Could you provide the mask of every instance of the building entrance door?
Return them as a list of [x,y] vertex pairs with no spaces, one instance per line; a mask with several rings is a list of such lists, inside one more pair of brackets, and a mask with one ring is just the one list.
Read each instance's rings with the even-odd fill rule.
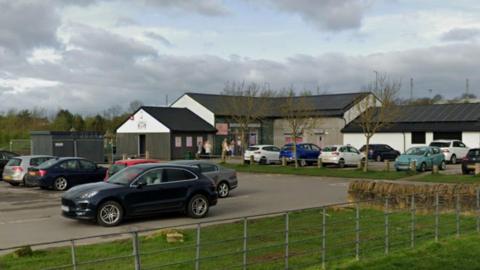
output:
[[145,157],[146,149],[146,135],[142,134],[138,136],[138,153],[139,157]]

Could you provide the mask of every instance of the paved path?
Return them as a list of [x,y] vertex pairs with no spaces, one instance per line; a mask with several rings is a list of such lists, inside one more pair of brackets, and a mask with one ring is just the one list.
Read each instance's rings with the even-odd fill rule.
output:
[[[63,218],[60,214],[60,192],[42,190],[35,188],[12,187],[0,181],[0,248],[15,246],[26,244],[67,239],[107,233],[127,232],[133,229],[142,229],[191,223],[196,221],[179,214],[171,214],[145,219],[129,221],[120,226],[113,228],[104,228],[88,222],[82,222]],[[212,208],[208,218],[201,221],[266,213],[291,209],[319,206],[325,204],[342,202],[346,201],[347,196],[348,180],[333,178],[283,175],[252,174],[239,173],[239,188],[233,191],[231,197],[219,200],[219,204]]]

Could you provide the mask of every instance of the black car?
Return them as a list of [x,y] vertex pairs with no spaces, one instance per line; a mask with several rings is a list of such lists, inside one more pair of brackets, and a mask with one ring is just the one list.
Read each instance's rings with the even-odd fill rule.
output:
[[184,166],[168,164],[139,164],[124,169],[110,177],[106,182],[87,184],[75,187],[66,192],[62,197],[62,215],[69,218],[94,220],[102,226],[114,226],[119,224],[124,218],[148,215],[158,213],[183,211],[192,218],[201,218],[207,215],[209,208],[217,203],[217,195],[215,183],[209,178],[203,175],[196,169],[190,166]]
[[[388,145],[384,144],[369,144],[369,149],[368,158],[371,160],[375,160],[379,162],[385,160],[395,160],[401,153]],[[359,149],[360,152],[364,153],[365,152],[366,144]]]
[[467,156],[462,159],[462,173],[465,174],[470,174],[470,173],[475,171],[475,165],[476,163],[480,163],[480,148],[473,148],[468,151]]
[[3,171],[3,170],[5,166],[11,158],[18,156],[18,154],[12,152],[6,151],[0,151],[0,179],[1,179]]
[[92,161],[83,158],[69,157],[59,158],[51,159],[41,164],[37,167],[31,167],[28,169],[28,173],[25,179],[26,186],[39,186],[42,188],[52,188],[61,191],[66,190],[73,186],[93,182],[103,181],[105,177],[107,169],[99,166]]

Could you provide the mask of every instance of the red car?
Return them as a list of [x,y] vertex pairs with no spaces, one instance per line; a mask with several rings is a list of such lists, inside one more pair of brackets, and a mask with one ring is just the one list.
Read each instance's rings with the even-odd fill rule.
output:
[[129,159],[125,160],[121,160],[117,161],[108,169],[106,173],[105,180],[106,180],[111,176],[124,168],[135,165],[139,164],[152,163],[157,163],[161,162],[159,160],[151,159]]

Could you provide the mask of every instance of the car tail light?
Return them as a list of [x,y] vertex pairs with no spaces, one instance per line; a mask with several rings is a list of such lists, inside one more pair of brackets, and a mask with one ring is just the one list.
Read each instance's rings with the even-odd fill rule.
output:
[[23,172],[23,168],[19,166],[13,166],[12,169],[14,172]]
[[39,176],[43,177],[44,176],[48,173],[47,172],[46,170],[39,170],[38,172]]
[[339,152],[332,152],[332,155],[337,156],[339,156]]

